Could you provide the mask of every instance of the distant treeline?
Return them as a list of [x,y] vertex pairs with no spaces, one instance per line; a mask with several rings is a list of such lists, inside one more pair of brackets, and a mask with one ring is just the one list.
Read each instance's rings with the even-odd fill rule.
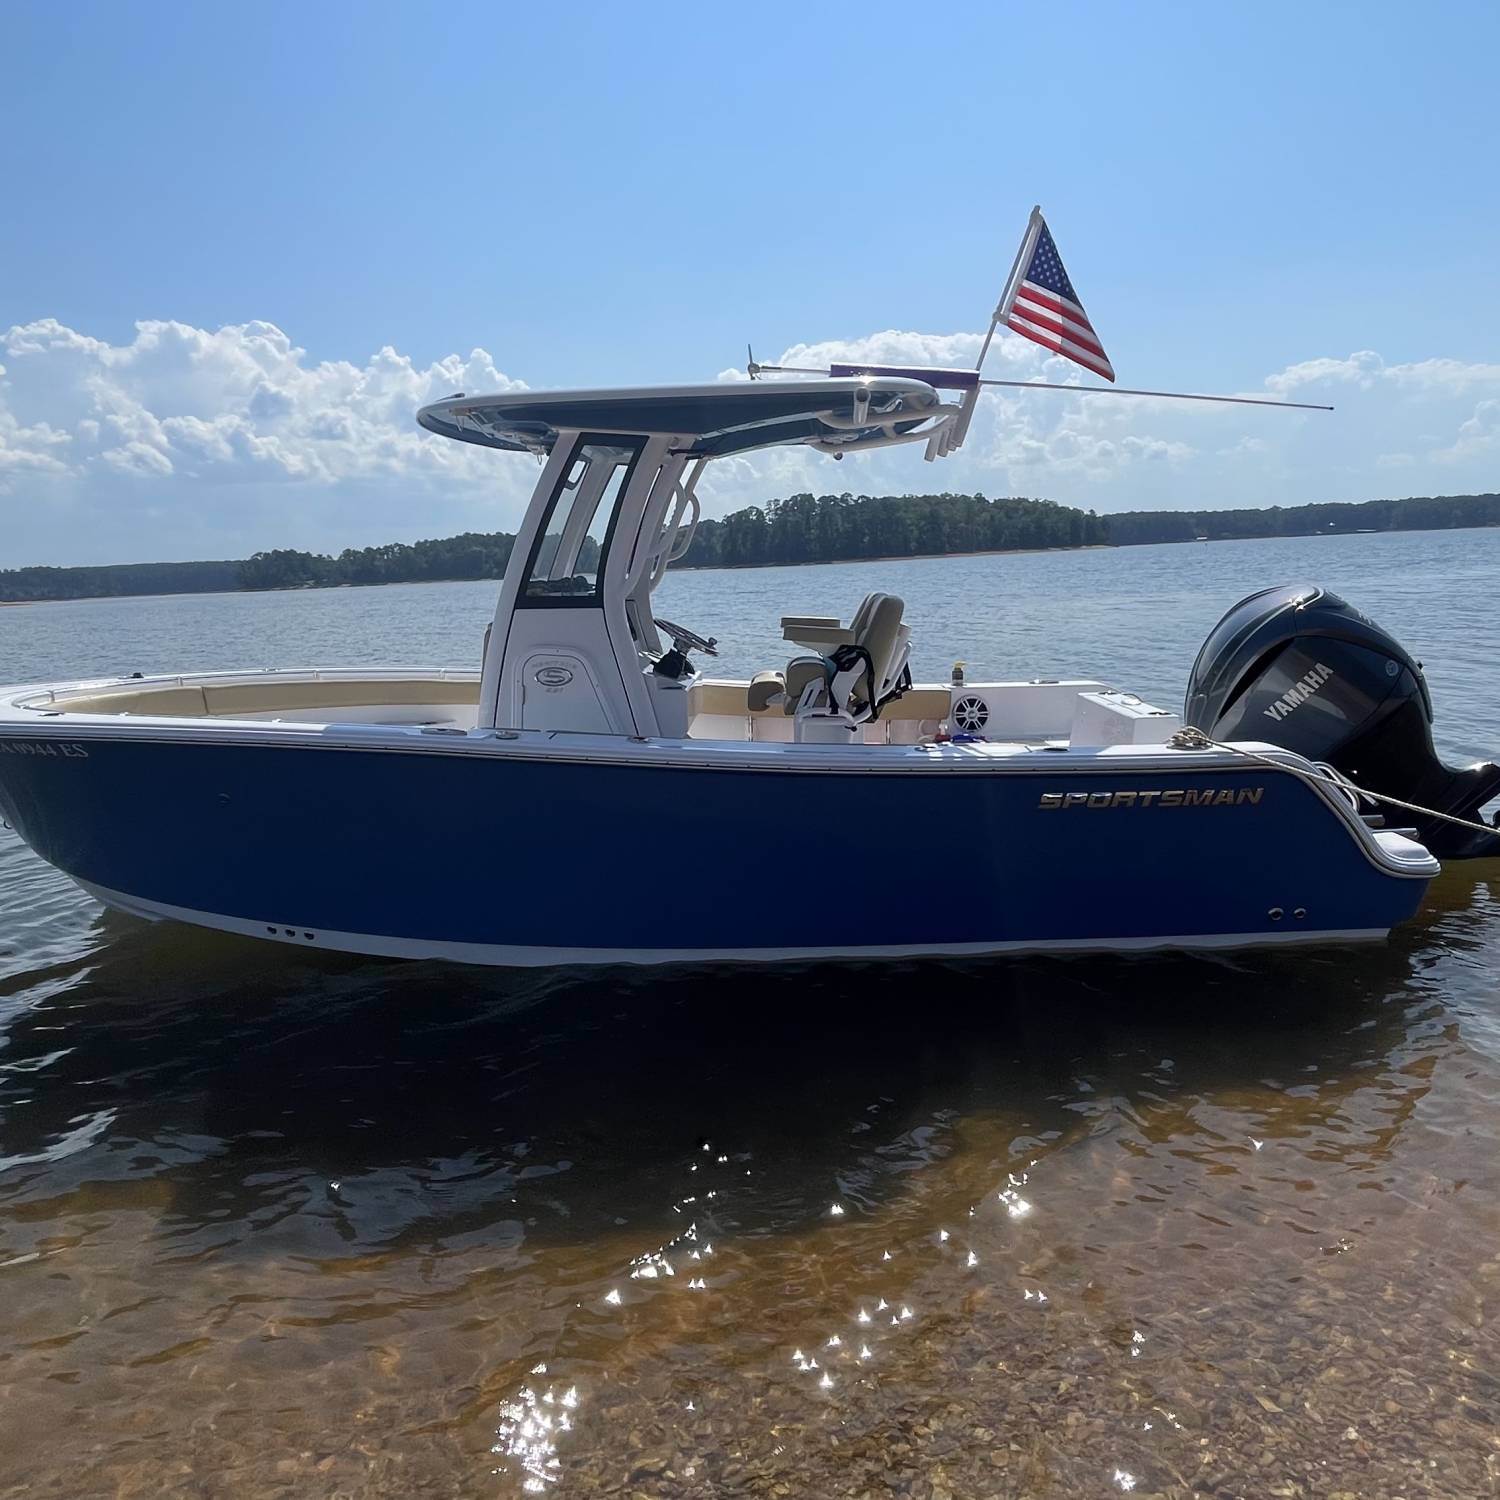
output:
[[[701,523],[685,567],[735,567],[1015,550],[1326,534],[1357,531],[1415,531],[1500,525],[1500,493],[1235,510],[1128,512],[1105,516],[1043,500],[950,494],[872,497],[800,494]],[[283,549],[258,553],[244,561],[24,569],[0,572],[0,601],[500,578],[516,540],[511,533],[498,532],[342,551],[336,556]]]
[[238,587],[250,590],[500,578],[504,573],[515,539],[511,533],[466,533],[452,538],[347,550],[336,556],[283,549],[257,553],[238,565]]
[[233,591],[243,587],[240,578],[241,561],[129,564],[86,567],[30,567],[0,572],[0,602],[95,597],[105,597]]
[[804,493],[701,523],[686,564],[693,567],[733,567],[1009,550],[1107,545],[1109,539],[1107,518],[1049,501],[946,493],[920,496],[872,497],[848,494],[815,496]]
[[[805,563],[878,557],[1107,544],[1106,519],[1047,501],[946,494],[908,497],[821,496],[802,494],[700,523],[686,566],[707,567]],[[239,565],[240,588],[257,589],[501,577],[515,540],[510,533],[467,534],[453,539],[345,551],[337,556],[282,550],[259,553]]]
[[1323,503],[1284,508],[1217,510],[1196,512],[1144,511],[1118,513],[1107,517],[1110,541],[1116,545],[1188,541],[1204,537],[1212,540],[1311,535],[1355,531],[1415,531],[1500,526],[1500,493],[1474,495],[1427,497],[1345,503]]

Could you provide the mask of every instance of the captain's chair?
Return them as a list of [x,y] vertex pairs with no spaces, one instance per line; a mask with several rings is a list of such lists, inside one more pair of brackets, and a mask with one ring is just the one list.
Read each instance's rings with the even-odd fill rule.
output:
[[783,621],[785,636],[798,644],[821,648],[822,654],[794,658],[783,672],[763,672],[751,681],[748,704],[752,712],[763,711],[779,703],[784,713],[798,718],[798,739],[818,721],[849,736],[858,725],[877,717],[881,705],[909,684],[910,629],[903,622],[904,603],[899,597],[876,592],[865,597],[848,628],[828,618],[789,617]]

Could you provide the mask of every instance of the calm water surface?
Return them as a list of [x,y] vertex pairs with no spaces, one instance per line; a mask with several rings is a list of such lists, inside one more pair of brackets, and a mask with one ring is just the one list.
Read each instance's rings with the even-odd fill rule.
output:
[[[1388,947],[1291,957],[522,974],[314,955],[108,915],[0,831],[0,1494],[20,1496],[925,1496],[1482,1496],[1500,1494],[1500,863],[1454,866]],[[875,585],[907,598],[919,677],[966,659],[973,677],[1098,674],[1175,707],[1197,645],[1224,607],[1255,586],[1310,577],[1343,591],[1427,662],[1444,751],[1456,758],[1500,753],[1500,531],[1306,540],[673,575],[661,593],[664,612],[724,641],[722,666],[740,675],[784,660],[780,613],[847,613]],[[242,665],[475,662],[492,584],[0,608],[0,681]],[[935,828],[927,868],[851,872],[830,852],[831,880],[962,881],[962,842]],[[670,914],[673,887],[693,870],[649,855],[634,897]]]

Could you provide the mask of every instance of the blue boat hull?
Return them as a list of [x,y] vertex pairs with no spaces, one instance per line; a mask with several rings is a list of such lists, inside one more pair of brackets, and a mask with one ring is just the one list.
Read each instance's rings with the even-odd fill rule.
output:
[[0,745],[0,810],[40,856],[118,906],[311,946],[502,963],[990,952],[1024,949],[1195,947],[1380,936],[1416,911],[1428,881],[1384,868],[1351,823],[1297,777],[1249,767],[1169,772],[1113,766],[933,774],[696,768],[338,746],[96,739],[44,753],[36,736]]

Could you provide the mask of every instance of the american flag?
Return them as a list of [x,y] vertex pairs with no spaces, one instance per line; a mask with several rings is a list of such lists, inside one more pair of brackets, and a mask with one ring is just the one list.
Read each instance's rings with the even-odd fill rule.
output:
[[1023,244],[1023,256],[1029,244],[1030,257],[1018,267],[1019,279],[996,313],[1011,330],[1113,382],[1115,373],[1075,292],[1045,221],[1036,213]]

